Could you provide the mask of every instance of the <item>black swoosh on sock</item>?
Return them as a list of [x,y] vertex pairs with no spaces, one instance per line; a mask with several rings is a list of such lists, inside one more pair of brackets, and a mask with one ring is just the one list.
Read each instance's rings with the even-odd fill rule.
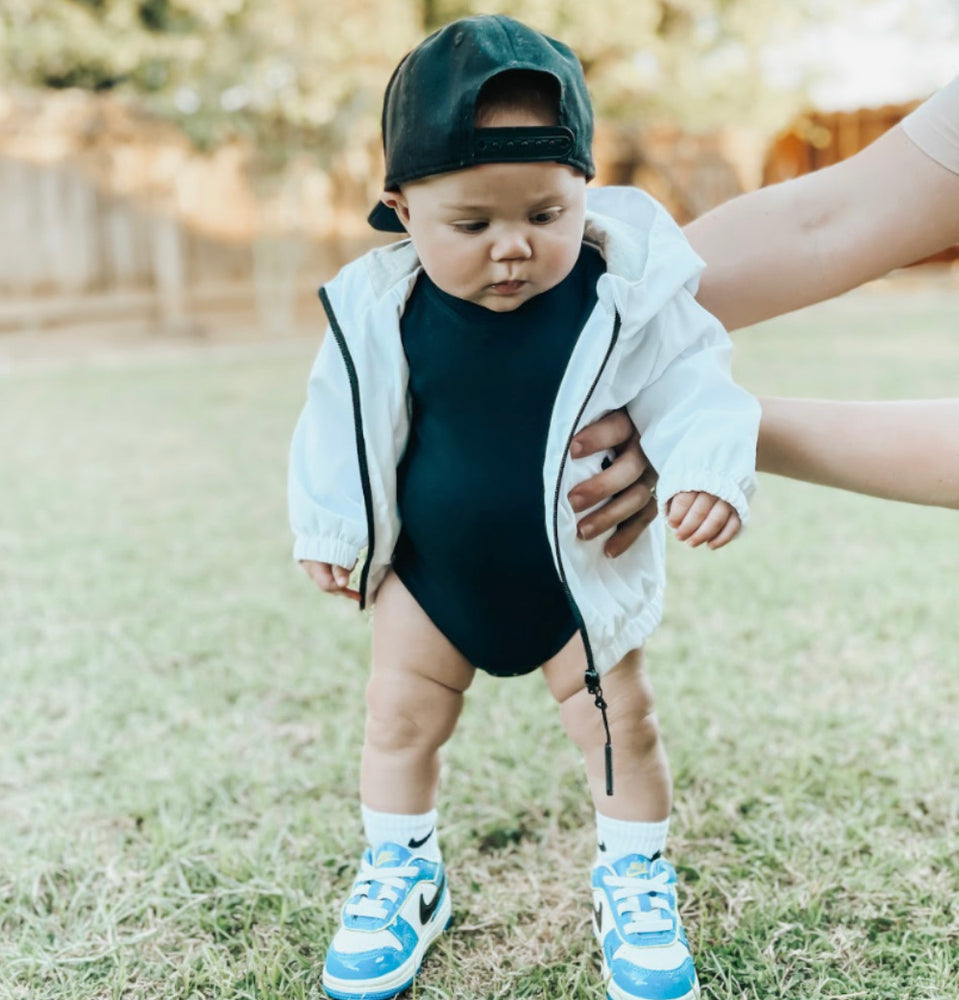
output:
[[445,873],[442,878],[431,902],[427,904],[424,896],[420,896],[419,905],[419,913],[421,924],[425,927],[427,923],[431,920],[439,904],[445,888]]
[[426,836],[419,840],[412,838],[411,837],[408,843],[408,847],[415,850],[421,847],[429,840],[433,833],[435,828],[432,828]]

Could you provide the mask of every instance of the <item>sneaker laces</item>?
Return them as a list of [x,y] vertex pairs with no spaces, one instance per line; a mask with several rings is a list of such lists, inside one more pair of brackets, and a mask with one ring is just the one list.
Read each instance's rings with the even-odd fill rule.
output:
[[[628,918],[623,927],[624,934],[654,933],[673,930],[674,926],[672,908],[668,891],[669,873],[662,872],[653,877],[607,875],[603,877],[603,883],[613,890],[612,897],[617,906],[617,912],[621,918]],[[647,907],[643,907],[641,898],[648,899]]]
[[409,865],[392,867],[376,867],[370,864],[364,859],[354,884],[352,893],[344,908],[344,913],[349,916],[385,919],[389,913],[388,904],[393,904],[408,887],[407,879],[418,877],[420,873],[418,868]]

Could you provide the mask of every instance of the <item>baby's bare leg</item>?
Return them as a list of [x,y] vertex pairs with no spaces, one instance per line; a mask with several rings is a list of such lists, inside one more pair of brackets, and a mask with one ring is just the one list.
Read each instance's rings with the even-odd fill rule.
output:
[[583,752],[588,781],[596,809],[605,816],[626,821],[657,822],[667,819],[671,808],[672,790],[671,777],[654,710],[652,689],[644,671],[642,650],[633,651],[601,679],[612,739],[614,788],[613,796],[606,795],[605,768],[605,733],[600,712],[584,685],[585,655],[581,639],[577,633],[563,650],[542,668],[553,697],[559,702],[561,718],[567,733]]
[[671,779],[654,712],[651,688],[643,670],[642,650],[632,651],[601,679],[613,748],[614,795],[605,795],[605,734],[601,714],[584,685],[585,655],[578,635],[543,669],[551,690],[558,701],[566,731],[582,750],[596,811],[597,854],[591,878],[595,932],[603,950],[602,969],[609,998],[680,997],[689,1000],[700,995],[695,970],[677,911],[675,870],[663,856],[666,847],[671,801]]
[[463,705],[464,695],[475,673],[469,663],[432,623],[398,578],[391,571],[378,592],[373,621],[372,668],[367,690],[367,714],[361,762],[361,797],[364,805],[378,812],[404,814],[425,813],[434,808],[439,774],[439,749],[452,734]]

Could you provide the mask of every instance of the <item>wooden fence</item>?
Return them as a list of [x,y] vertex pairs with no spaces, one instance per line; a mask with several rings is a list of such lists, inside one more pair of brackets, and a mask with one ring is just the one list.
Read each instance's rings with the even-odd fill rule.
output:
[[[799,116],[773,140],[767,152],[763,167],[763,184],[772,184],[796,177],[836,163],[858,152],[900,121],[919,104],[918,100],[908,103],[838,112],[809,111]],[[959,260],[959,245],[917,262],[915,264],[946,263]]]
[[0,331],[100,322],[128,322],[162,331],[202,330],[207,325],[238,320],[257,324],[268,333],[281,333],[295,325],[306,303],[314,307],[314,287],[336,267],[352,248],[317,243],[295,233],[259,235],[246,240],[219,240],[191,228],[168,211],[137,198],[124,198],[102,190],[74,163],[40,164],[0,156]]

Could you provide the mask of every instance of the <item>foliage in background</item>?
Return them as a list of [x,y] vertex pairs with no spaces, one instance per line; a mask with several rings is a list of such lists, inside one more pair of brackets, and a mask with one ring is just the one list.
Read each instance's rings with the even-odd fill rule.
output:
[[[394,0],[387,9],[369,0],[6,0],[0,10],[0,83],[132,93],[157,112],[178,121],[201,147],[211,148],[239,134],[251,137],[267,156],[298,146],[322,153],[342,146],[346,137],[362,140],[376,134],[380,97],[392,66],[425,32],[456,17],[490,9],[478,0]],[[759,53],[765,44],[789,38],[821,14],[822,0],[773,5],[761,0],[607,0],[586,5],[573,0],[508,0],[496,6],[570,43],[582,58],[600,115],[610,118],[670,119],[694,128],[734,122],[764,123],[786,98],[760,85]]]

